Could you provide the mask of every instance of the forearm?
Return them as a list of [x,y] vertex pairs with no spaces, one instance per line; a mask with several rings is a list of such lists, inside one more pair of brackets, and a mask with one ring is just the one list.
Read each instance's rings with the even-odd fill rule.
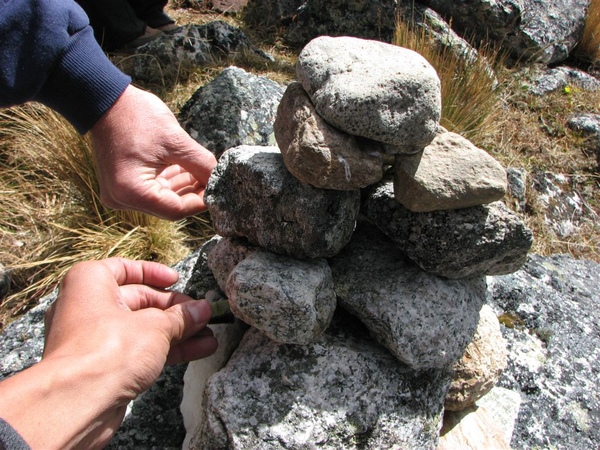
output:
[[70,361],[66,358],[44,359],[39,363],[0,383],[0,416],[14,428],[33,449],[102,448],[108,443],[114,431],[119,425],[123,417],[127,403],[126,399],[115,399],[117,382],[106,368],[98,365],[90,356],[90,361]]
[[46,104],[63,115],[82,133],[87,132],[104,112],[110,107],[130,82],[130,78],[117,69],[105,55],[96,41],[84,11],[73,0],[6,0],[0,4],[0,106],[8,106],[34,100]]

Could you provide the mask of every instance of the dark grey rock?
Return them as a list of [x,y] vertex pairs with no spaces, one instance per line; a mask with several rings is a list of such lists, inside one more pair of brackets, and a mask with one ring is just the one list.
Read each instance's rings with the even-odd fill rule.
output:
[[452,20],[452,26],[465,38],[473,37],[484,41],[490,39],[509,51],[515,58],[530,59],[546,63],[556,63],[566,59],[581,37],[589,0],[502,0],[498,1],[480,0],[430,0],[426,3],[448,20]]
[[527,177],[527,172],[522,168],[515,168],[509,167],[507,170],[507,188],[508,193],[514,200],[514,209],[518,212],[524,212],[526,205]]
[[396,1],[390,0],[354,0],[350,2],[343,0],[332,0],[325,2],[317,0],[256,0],[248,3],[245,12],[250,24],[257,27],[272,26],[282,27],[285,44],[295,47],[301,47],[317,36],[325,35],[334,36],[350,36],[391,42],[394,33],[396,13],[395,9]]
[[179,117],[182,127],[198,142],[213,152],[218,157],[227,149],[241,145],[260,145],[267,146],[276,144],[273,128],[278,106],[284,91],[283,87],[266,77],[256,76],[236,67],[229,67],[210,83],[198,89],[182,108]]
[[269,60],[274,59],[261,50],[254,47],[246,35],[241,30],[222,21],[214,21],[203,25],[193,24],[183,26],[168,34],[160,37],[136,49],[132,74],[134,78],[145,81],[158,82],[170,81],[174,79],[183,71],[210,64],[223,59],[232,58],[241,53],[252,53]]
[[374,186],[366,195],[361,210],[368,219],[378,227],[402,250],[425,271],[448,278],[460,278],[485,275],[504,274],[516,271],[524,264],[533,239],[532,233],[521,219],[501,202],[449,211],[438,211],[422,213],[414,213],[405,208],[394,200],[393,185],[390,180]]
[[516,450],[538,448],[575,449],[595,449],[600,441],[600,400],[598,396],[600,379],[600,283],[600,264],[587,260],[577,260],[567,255],[554,255],[547,257],[532,254],[522,269],[510,275],[489,277],[490,304],[497,310],[509,351],[508,366],[500,379],[499,386],[518,392],[522,399],[518,418],[510,447]]
[[280,151],[275,147],[241,146],[225,151],[211,176],[204,196],[216,233],[226,237],[245,237],[251,243],[271,251],[302,259],[334,256],[350,239],[360,207],[360,191],[336,191],[315,188],[296,179],[286,170]]
[[393,356],[372,341],[366,331],[350,317],[337,314],[333,325],[316,343],[302,346],[276,344],[254,329],[250,329],[225,368],[210,378],[206,392],[207,419],[202,429],[191,441],[191,449],[277,449],[320,448],[326,450],[375,448],[434,449],[437,445],[445,395],[450,381],[449,371],[414,372],[395,360]]
[[11,281],[10,275],[8,270],[6,270],[4,266],[0,263],[0,300],[3,300],[7,295],[10,289]]
[[448,280],[426,273],[411,261],[384,235],[374,225],[362,223],[356,230],[350,243],[335,257],[330,260],[339,304],[360,319],[367,327],[374,338],[401,361],[416,370],[450,367],[461,358],[467,346],[472,340],[479,321],[479,313],[486,296],[486,284],[483,276],[457,280]]

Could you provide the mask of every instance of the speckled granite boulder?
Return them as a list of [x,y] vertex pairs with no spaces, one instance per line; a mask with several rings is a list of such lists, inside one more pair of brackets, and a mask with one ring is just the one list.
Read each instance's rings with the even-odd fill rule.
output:
[[486,284],[482,276],[459,280],[447,280],[425,272],[405,257],[384,234],[369,224],[360,224],[350,243],[335,257],[330,259],[339,304],[357,316],[368,328],[376,340],[389,350],[395,357],[415,370],[449,367],[459,360],[473,338],[479,318],[479,312],[486,296]]
[[282,156],[277,147],[239,146],[224,153],[209,180],[204,199],[208,207],[213,224],[217,233],[226,237],[245,237],[251,243],[271,251],[301,259],[327,257],[338,253],[351,238],[360,205],[360,190],[342,191],[318,189],[301,182],[291,175],[284,165]]
[[337,314],[332,327],[314,344],[303,346],[277,344],[255,329],[250,329],[225,368],[210,378],[206,390],[207,419],[201,430],[190,439],[190,448],[201,450],[229,449],[234,450],[318,448],[326,450],[375,448],[432,449],[437,445],[443,410],[442,404],[450,379],[448,371],[414,372],[394,359],[390,353],[371,341],[366,330],[346,316],[343,321]]
[[444,277],[455,279],[476,276],[512,273],[524,264],[533,240],[532,233],[522,220],[501,202],[455,210],[414,213],[405,208],[394,199],[393,183],[387,180],[372,187],[366,195],[361,212],[378,227],[411,259],[425,271]]

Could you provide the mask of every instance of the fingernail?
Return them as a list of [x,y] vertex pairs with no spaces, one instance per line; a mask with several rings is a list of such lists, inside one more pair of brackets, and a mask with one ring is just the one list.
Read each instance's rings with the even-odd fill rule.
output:
[[194,322],[194,324],[198,324],[205,323],[204,316],[202,309],[204,309],[203,302],[197,301],[193,301],[186,304],[186,307]]

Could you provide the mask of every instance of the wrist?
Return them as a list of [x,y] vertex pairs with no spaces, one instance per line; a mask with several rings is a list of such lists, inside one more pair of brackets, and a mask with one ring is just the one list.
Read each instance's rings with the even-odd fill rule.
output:
[[71,448],[79,445],[88,448],[100,448],[107,444],[123,417],[127,401],[118,394],[118,383],[110,372],[90,358],[77,359],[62,357],[55,358],[49,357],[26,370],[0,383],[0,414],[23,438],[33,448]]

